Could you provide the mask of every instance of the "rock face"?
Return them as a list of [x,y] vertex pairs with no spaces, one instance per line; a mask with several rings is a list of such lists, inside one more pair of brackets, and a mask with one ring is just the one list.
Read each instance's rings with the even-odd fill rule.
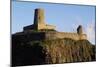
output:
[[70,39],[56,39],[58,40],[50,41],[46,41],[45,44],[45,49],[47,53],[45,54],[47,54],[46,57],[46,63],[68,63],[77,62],[81,62],[94,61],[95,59],[95,46],[92,45],[86,40],[75,41]]
[[95,49],[95,45],[93,45],[87,40],[80,40],[76,41],[71,39],[63,38],[63,39],[47,40],[34,40],[24,41],[24,43],[21,39],[15,38],[13,39],[12,37],[12,65],[15,66],[33,65],[47,64],[51,64],[66,63],[79,62],[83,62],[94,61],[96,60],[95,55],[96,54]]

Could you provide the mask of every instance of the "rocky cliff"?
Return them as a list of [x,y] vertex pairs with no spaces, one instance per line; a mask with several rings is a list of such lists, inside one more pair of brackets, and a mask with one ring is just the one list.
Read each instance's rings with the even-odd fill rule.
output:
[[15,66],[31,65],[49,64],[67,63],[78,62],[83,62],[94,61],[96,60],[96,56],[95,56],[96,54],[95,47],[96,49],[95,45],[91,44],[88,40],[81,40],[77,41],[70,39],[65,38],[61,39],[47,40],[33,40],[24,42],[15,38],[16,39],[12,39],[12,65]]

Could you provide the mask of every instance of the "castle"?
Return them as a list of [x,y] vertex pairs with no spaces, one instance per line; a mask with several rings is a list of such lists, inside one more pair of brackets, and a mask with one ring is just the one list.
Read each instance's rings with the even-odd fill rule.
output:
[[[39,40],[46,39],[52,39],[65,38],[69,38],[75,40],[80,40],[87,39],[87,35],[85,34],[83,34],[83,30],[82,25],[79,25],[78,29],[77,27],[77,32],[75,33],[71,32],[73,33],[67,32],[61,32],[55,31],[55,26],[46,24],[44,20],[45,18],[44,14],[44,10],[40,8],[36,9],[35,8],[34,20],[34,24],[27,26],[23,28],[23,32],[26,33],[24,34],[19,33],[15,34],[19,36],[20,34],[22,37],[22,35],[28,38],[29,40],[30,38],[34,40],[38,39],[36,40],[41,39]],[[31,36],[27,35],[26,34],[31,34]],[[33,31],[39,31],[37,32],[31,32]],[[44,31],[44,30],[48,30],[49,31]]]

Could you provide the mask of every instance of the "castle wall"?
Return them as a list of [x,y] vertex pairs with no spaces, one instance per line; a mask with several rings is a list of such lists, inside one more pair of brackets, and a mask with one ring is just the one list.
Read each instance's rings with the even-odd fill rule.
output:
[[38,30],[43,29],[55,29],[55,26],[51,25],[41,24],[39,22],[38,26]]
[[70,38],[74,40],[78,40],[87,39],[87,38],[86,34],[82,34],[80,35],[76,33],[71,33],[59,32],[48,32],[44,35],[46,35],[46,39],[51,39],[64,38]]
[[39,32],[27,31],[29,32],[25,31],[27,32],[21,32],[17,33],[12,36],[13,40],[16,40],[18,42],[24,42],[25,40],[25,42],[29,41],[38,40],[46,40],[44,39],[49,40],[50,40],[62,38],[69,38],[75,40],[80,40],[85,39],[86,41],[87,37],[86,34],[78,35],[80,34],[75,33],[71,33],[61,32],[51,31],[47,32],[49,31],[45,32]]
[[43,29],[45,29],[45,25],[43,24],[38,24],[38,30]]
[[48,29],[53,29],[54,31],[55,27],[56,26],[50,25],[46,25],[45,28]]

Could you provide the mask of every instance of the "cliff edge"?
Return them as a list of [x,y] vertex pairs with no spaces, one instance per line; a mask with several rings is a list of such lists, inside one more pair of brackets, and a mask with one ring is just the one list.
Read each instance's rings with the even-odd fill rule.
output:
[[63,39],[48,40],[40,41],[36,41],[32,40],[34,41],[23,42],[19,41],[21,42],[16,42],[15,44],[15,41],[12,45],[12,65],[15,66],[31,65],[47,64],[51,64],[66,63],[79,62],[83,62],[94,61],[96,60],[96,56],[95,56],[96,54],[95,47],[96,49],[95,45],[91,44],[88,40],[82,40],[76,41],[71,39],[65,38]]

